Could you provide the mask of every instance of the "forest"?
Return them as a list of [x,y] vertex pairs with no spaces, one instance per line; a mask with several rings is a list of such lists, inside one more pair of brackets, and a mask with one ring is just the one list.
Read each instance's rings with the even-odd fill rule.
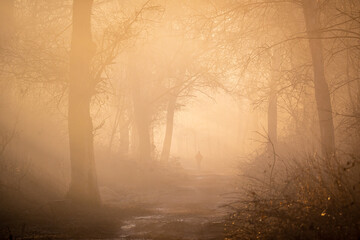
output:
[[0,239],[66,239],[193,240],[278,239],[283,240],[312,239],[360,240],[360,0],[4,0],[0,0]]

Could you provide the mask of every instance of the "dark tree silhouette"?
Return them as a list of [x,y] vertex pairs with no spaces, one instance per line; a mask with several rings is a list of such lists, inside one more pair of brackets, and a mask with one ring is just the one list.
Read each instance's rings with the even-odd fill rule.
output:
[[328,85],[325,76],[322,40],[321,39],[321,31],[319,5],[316,1],[310,0],[302,0],[307,34],[309,39],[309,43],[313,65],[314,79],[315,91],[315,95],[319,119],[321,139],[321,148],[324,156],[333,154],[335,151],[335,140],[333,119],[331,102]]
[[70,149],[71,169],[71,180],[68,198],[77,203],[99,204],[100,200],[95,167],[93,143],[93,129],[92,120],[90,114],[90,105],[91,97],[94,92],[94,87],[90,73],[90,64],[95,52],[95,45],[92,40],[91,31],[91,18],[92,0],[74,0],[73,5],[73,27],[70,58],[70,78],[69,97],[68,120]]

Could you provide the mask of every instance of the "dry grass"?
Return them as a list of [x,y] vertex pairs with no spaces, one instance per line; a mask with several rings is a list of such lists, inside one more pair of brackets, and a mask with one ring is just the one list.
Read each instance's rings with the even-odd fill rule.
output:
[[241,190],[234,196],[235,200],[229,206],[234,210],[226,224],[225,229],[227,233],[228,239],[359,239],[360,235],[360,161],[359,157],[345,155],[326,159],[315,156],[308,156],[301,159],[282,159],[278,156],[275,163],[271,158],[263,156],[258,158],[253,166],[248,166],[245,172],[250,173],[241,177]]

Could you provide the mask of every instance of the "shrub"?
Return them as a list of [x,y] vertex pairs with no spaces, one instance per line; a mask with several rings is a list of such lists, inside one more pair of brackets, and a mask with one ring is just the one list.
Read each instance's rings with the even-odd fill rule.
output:
[[360,206],[359,202],[360,192],[360,157],[345,155],[325,159],[315,155],[296,159],[276,157],[269,157],[264,154],[255,160],[253,164],[246,167],[244,171],[249,174],[241,176],[240,190],[234,196],[234,201],[228,205],[233,210],[225,225],[227,239],[360,239]]

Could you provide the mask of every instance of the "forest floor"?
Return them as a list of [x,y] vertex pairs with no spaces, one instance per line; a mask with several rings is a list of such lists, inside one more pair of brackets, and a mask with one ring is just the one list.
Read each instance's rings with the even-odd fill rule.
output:
[[223,219],[226,215],[227,209],[222,206],[227,202],[226,193],[231,192],[232,180],[231,176],[204,172],[189,171],[186,179],[179,182],[171,188],[158,191],[147,196],[143,196],[145,200],[144,203],[151,214],[147,214],[133,217],[123,220],[121,229],[119,239],[157,239],[161,240],[182,239],[224,239],[223,233],[224,228]]
[[[227,194],[233,191],[233,176],[210,172],[181,169],[180,173],[169,173],[165,179],[162,175],[156,181],[161,183],[156,186],[144,184],[151,179],[145,178],[144,183],[140,183],[141,189],[134,188],[130,190],[116,191],[109,187],[100,187],[103,204],[102,208],[89,211],[74,211],[62,201],[50,202],[41,206],[36,206],[33,210],[29,207],[13,211],[19,204],[12,200],[14,206],[12,208],[2,207],[0,217],[0,239],[120,239],[129,240],[142,239],[153,240],[224,239],[224,219],[229,209],[222,206],[228,201]],[[153,173],[153,177],[159,174]],[[13,199],[22,199],[18,197]]]

